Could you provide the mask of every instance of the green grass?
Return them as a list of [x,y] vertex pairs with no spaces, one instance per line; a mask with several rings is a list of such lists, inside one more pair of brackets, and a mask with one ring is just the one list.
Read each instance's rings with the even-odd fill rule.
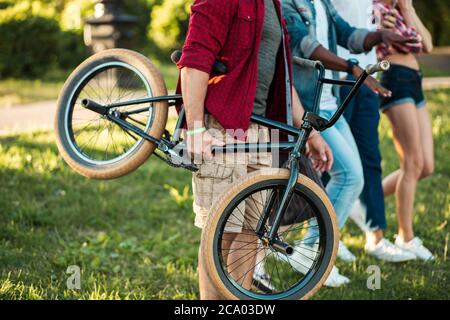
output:
[[[64,83],[70,72],[54,71],[47,75],[42,80],[14,79],[8,79],[0,80],[0,108],[5,107],[12,107],[37,102],[52,100],[56,100]],[[155,62],[155,63],[162,73],[169,91],[175,90],[178,78],[178,69],[174,64],[170,64]]]
[[422,68],[422,72],[424,77],[450,77],[448,70],[445,70],[439,69],[435,67],[427,66],[423,65]]
[[52,100],[56,100],[63,85],[63,81],[52,81],[30,80],[6,79],[8,80],[0,80],[0,107],[9,107],[31,103],[36,102]]
[[[198,299],[196,262],[200,231],[193,226],[192,199],[189,173],[168,167],[156,159],[152,159],[134,173],[116,181],[92,181],[79,176],[69,169],[58,155],[52,132],[37,132],[29,134],[0,137],[0,299]],[[450,262],[448,258],[450,206],[449,198],[450,180],[450,163],[448,159],[450,148],[450,114],[448,107],[450,100],[450,89],[428,93],[434,120],[433,131],[436,143],[436,172],[434,176],[420,183],[417,198],[415,220],[416,231],[438,258],[435,262],[425,263],[417,261],[400,264],[382,263],[364,254],[363,249],[364,238],[350,222],[343,232],[343,240],[358,257],[357,263],[349,265],[338,262],[339,269],[353,281],[347,287],[336,289],[323,288],[314,298],[323,299],[450,299]],[[390,130],[384,118],[380,131],[384,158],[383,166],[385,174],[397,168],[398,164],[392,143]],[[367,268],[371,265],[379,265],[382,273],[381,290],[371,291],[366,288]],[[80,265],[82,273],[82,290],[68,290],[66,268],[71,265]],[[397,227],[393,198],[387,200],[388,225],[387,237],[392,238]]]

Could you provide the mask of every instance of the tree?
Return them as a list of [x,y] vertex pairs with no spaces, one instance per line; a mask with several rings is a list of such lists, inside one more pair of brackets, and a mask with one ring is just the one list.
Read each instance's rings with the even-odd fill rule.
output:
[[432,34],[434,42],[436,46],[446,46],[450,45],[450,0],[415,0],[414,3],[418,14],[423,20],[425,24]]
[[191,0],[164,0],[161,4],[154,6],[151,15],[151,24],[149,34],[149,38],[153,40],[161,49],[165,50],[182,47],[188,26],[190,7],[193,1]]

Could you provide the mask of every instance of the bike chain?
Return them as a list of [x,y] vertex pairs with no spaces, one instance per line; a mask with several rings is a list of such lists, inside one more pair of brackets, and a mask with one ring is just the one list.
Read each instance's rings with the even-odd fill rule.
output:
[[[164,156],[160,155],[155,149],[154,155],[158,158],[163,161],[171,167],[176,168],[184,168],[192,172],[194,172],[198,171],[198,169],[195,165],[183,164],[175,164],[170,157],[170,155]],[[171,141],[172,137],[170,133],[166,130],[165,130],[163,134],[163,136],[167,141]]]
[[163,161],[171,167],[176,168],[183,168],[188,170],[192,172],[194,172],[198,171],[198,169],[188,165],[178,164],[173,163],[170,159],[169,157],[165,157],[159,154],[155,151],[154,154],[156,157]]

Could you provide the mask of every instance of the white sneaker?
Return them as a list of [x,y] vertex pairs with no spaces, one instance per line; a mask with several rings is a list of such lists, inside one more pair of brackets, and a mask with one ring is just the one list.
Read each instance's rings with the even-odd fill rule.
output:
[[[290,263],[292,267],[300,273],[305,274],[310,271],[312,265],[315,259],[316,254],[319,254],[313,252],[317,250],[317,244],[313,245],[309,250],[305,245],[301,246],[299,245],[295,246],[294,253],[288,257],[284,254],[278,253],[276,255],[279,259]],[[324,286],[333,287],[339,287],[346,284],[350,282],[350,279],[340,274],[337,267],[333,266],[332,270],[330,274],[324,284]]]
[[402,262],[410,260],[416,260],[416,255],[408,251],[404,250],[388,241],[388,240],[383,238],[378,244],[370,244],[366,243],[365,248],[365,252],[369,255],[373,256],[381,260],[391,262]]
[[399,247],[404,250],[412,253],[418,258],[425,261],[430,261],[435,259],[431,252],[424,246],[422,241],[420,238],[416,237],[411,240],[408,242],[403,241],[400,236],[396,236],[395,244]]
[[344,276],[339,273],[339,269],[337,267],[333,266],[332,270],[329,275],[327,279],[324,283],[324,286],[331,287],[339,287],[349,283],[350,279]]
[[366,222],[367,210],[360,200],[357,200],[352,207],[350,212],[349,217],[363,232],[367,232],[371,230],[368,223]]
[[271,293],[276,292],[276,288],[272,285],[272,281],[270,276],[264,271],[263,273],[259,272],[260,273],[254,273],[253,275],[252,286],[258,290],[268,294]]
[[[253,280],[252,284],[256,289],[265,293],[272,293],[276,291],[276,288],[272,285],[272,281],[270,275],[266,273],[265,266],[265,259],[267,255],[266,249],[259,249],[256,259],[255,263],[256,263],[253,275]],[[261,241],[258,241],[258,248],[262,247]]]
[[303,274],[305,274],[309,272],[318,254],[317,249],[319,244],[315,244],[311,246],[302,244],[304,245],[295,245],[295,249],[293,254],[289,256],[281,253],[276,253],[275,257],[290,264],[294,269]]
[[352,254],[342,241],[339,241],[339,244],[338,253],[337,257],[343,261],[349,263],[356,261],[356,256]]

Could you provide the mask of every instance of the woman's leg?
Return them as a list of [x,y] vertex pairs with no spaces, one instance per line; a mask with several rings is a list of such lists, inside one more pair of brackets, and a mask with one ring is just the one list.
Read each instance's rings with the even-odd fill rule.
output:
[[417,109],[417,118],[419,123],[423,154],[424,163],[423,164],[423,170],[420,178],[422,179],[428,177],[432,175],[434,171],[434,147],[432,127],[432,123],[428,108],[425,104],[425,106]]
[[399,224],[399,236],[405,241],[411,240],[414,236],[412,219],[417,181],[421,177],[424,165],[424,161],[420,128],[417,111],[414,103],[406,103],[389,108],[385,113],[389,118],[393,130],[395,146],[400,159],[400,169],[387,177],[383,182],[384,193],[388,194],[392,188],[395,190]]
[[393,172],[383,179],[383,193],[385,198],[390,196],[394,194],[396,190],[399,178],[401,175],[401,171],[400,169]]
[[[416,109],[417,114],[417,118],[419,125],[420,138],[422,146],[424,163],[423,164],[423,170],[420,179],[425,178],[433,174],[434,170],[434,145],[432,131],[432,124],[430,115],[427,106],[425,106],[420,108]],[[398,180],[401,175],[401,169],[393,172],[384,179],[383,184],[383,191],[385,197],[389,196],[395,193]]]

